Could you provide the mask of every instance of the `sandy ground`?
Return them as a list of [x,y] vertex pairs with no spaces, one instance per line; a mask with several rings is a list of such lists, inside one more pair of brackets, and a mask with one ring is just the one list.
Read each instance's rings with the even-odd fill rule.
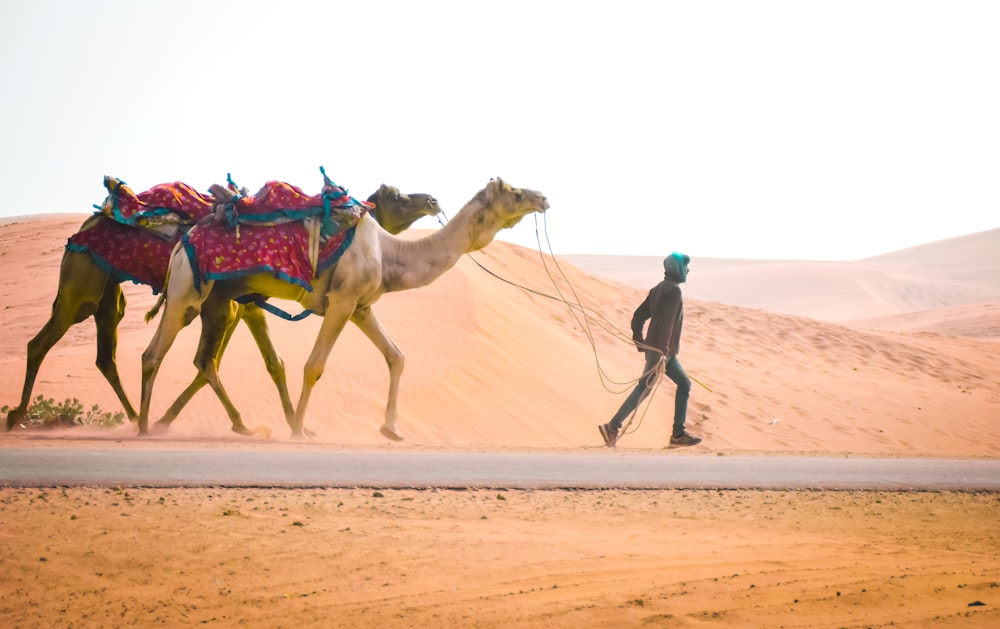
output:
[[[292,626],[997,626],[1000,562],[998,495],[958,493],[0,488],[0,625],[17,627],[220,624],[292,628]],[[680,360],[705,387],[694,388],[688,429],[705,438],[702,455],[728,452],[1000,457],[1000,311],[993,287],[999,238],[989,231],[975,245],[942,246],[812,274],[810,264],[781,268],[797,287],[824,283],[840,297],[825,316],[787,313],[787,293],[774,294],[774,308],[691,296],[698,279],[695,259]],[[609,419],[641,367],[641,358],[622,336],[645,285],[600,275],[498,241],[474,257],[500,276],[587,306],[588,318],[562,302],[497,281],[467,257],[428,288],[385,296],[375,307],[385,327],[408,356],[399,399],[406,448],[582,448],[600,445],[595,425]],[[43,326],[56,286],[64,241],[83,219],[77,215],[11,222],[0,226],[0,404],[17,404],[24,372],[25,344]],[[348,327],[334,350],[305,422],[322,440],[342,447],[386,445],[379,433],[388,379],[382,358],[358,331]],[[116,411],[118,403],[93,365],[94,339],[90,322],[73,327],[46,359],[34,393]],[[274,391],[248,334],[241,327],[227,354],[221,373],[247,424],[279,443],[288,436]],[[139,358],[153,331],[141,320],[154,298],[142,287],[125,287],[130,305],[120,329],[119,366],[132,401],[139,392]],[[203,390],[173,427],[171,438],[240,444],[213,395]],[[672,403],[670,387],[660,387],[619,446],[625,450],[663,450]],[[294,399],[319,321],[271,323]],[[182,334],[162,367],[153,413],[161,413],[193,375],[190,361],[197,343],[197,323]],[[739,296],[754,273],[732,268],[731,294]],[[946,279],[927,271],[946,247],[949,273]],[[23,431],[2,436],[5,447],[30,447]],[[134,442],[134,426],[107,433],[127,444]],[[713,291],[725,282],[722,268],[712,270]]]
[[331,626],[731,626],[845,627],[865,626],[995,626],[1000,619],[1000,498],[994,494],[849,492],[661,491],[486,491],[202,489],[151,490],[130,488],[38,489],[0,489],[0,510],[5,526],[0,538],[0,615],[6,627],[243,625],[266,627]]

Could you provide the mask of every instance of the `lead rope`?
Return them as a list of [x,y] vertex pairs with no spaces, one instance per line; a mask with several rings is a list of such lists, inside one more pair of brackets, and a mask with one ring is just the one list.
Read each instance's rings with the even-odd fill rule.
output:
[[[661,350],[635,341],[630,335],[626,335],[613,326],[604,315],[599,315],[606,323],[605,329],[611,327],[617,337],[625,342],[639,346],[646,351],[654,351],[660,354],[660,358],[651,369],[643,372],[640,377],[628,383],[629,387],[637,385],[646,378],[647,385],[626,423],[622,427],[620,436],[637,432],[661,383],[666,357]],[[538,229],[538,220],[535,214],[536,234],[540,256],[543,266],[561,300],[570,306],[570,310],[578,324],[584,329],[591,346],[602,382],[607,377],[600,365],[596,344],[590,326],[590,320],[575,288],[559,264],[553,251],[547,230],[547,219],[543,213],[542,218],[546,242],[550,256],[557,270],[572,292],[575,301],[571,304],[562,294],[551,272],[542,253]],[[583,316],[584,323],[580,323],[573,306],[577,307]],[[634,428],[629,429],[637,416],[639,421]],[[655,378],[650,386],[648,378]],[[642,405],[645,400],[649,400],[643,409]],[[642,415],[638,413],[642,407]]]
[[[503,282],[532,294],[563,303],[567,306],[588,340],[592,351],[602,385],[608,392],[619,395],[635,387],[641,379],[651,377],[665,362],[666,357],[661,350],[644,344],[635,342],[630,335],[622,332],[603,314],[582,304],[578,294],[569,279],[560,267],[551,247],[547,232],[547,224],[543,215],[543,223],[550,256],[563,279],[570,288],[576,301],[571,301],[564,297],[551,270],[546,263],[539,236],[537,215],[535,216],[536,230],[536,239],[542,264],[555,289],[557,296],[533,289],[504,278],[483,265],[469,252],[465,253],[477,266],[490,275]],[[645,371],[637,378],[627,381],[616,381],[608,376],[601,365],[595,339],[590,325],[591,316],[596,317],[598,326],[618,339],[647,351],[654,351],[661,354],[660,360],[652,369]],[[654,385],[647,387],[621,432],[622,436],[636,432],[640,426],[660,385],[661,378],[657,377]],[[437,220],[443,227],[448,218],[442,210]],[[637,416],[639,421],[634,428],[629,429]],[[583,315],[583,323],[578,319],[577,310]],[[639,416],[639,410],[645,400],[646,404]],[[619,386],[613,390],[608,383]],[[443,214],[445,221],[440,218]]]

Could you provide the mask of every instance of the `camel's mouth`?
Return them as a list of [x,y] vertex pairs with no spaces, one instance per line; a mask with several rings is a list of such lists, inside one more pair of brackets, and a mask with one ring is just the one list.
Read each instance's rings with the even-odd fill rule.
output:
[[535,196],[537,204],[535,211],[543,213],[551,207],[546,197],[540,192],[532,191],[531,194]]

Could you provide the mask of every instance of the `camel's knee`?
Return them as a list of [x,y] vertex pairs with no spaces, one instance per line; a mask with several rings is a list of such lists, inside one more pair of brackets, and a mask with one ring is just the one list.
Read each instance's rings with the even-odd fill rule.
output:
[[28,365],[39,365],[44,359],[47,354],[59,339],[61,339],[66,330],[51,336],[41,333],[30,340],[27,344],[27,361]]
[[103,356],[99,354],[97,358],[95,364],[99,371],[106,377],[113,375],[118,373],[116,359],[110,356]]
[[215,387],[220,381],[218,371],[214,362],[210,361],[202,364],[194,363],[197,370],[196,381],[203,381],[211,386]]
[[396,352],[389,353],[384,356],[389,370],[397,373],[402,372],[405,365],[405,356],[402,352],[397,350]]
[[143,382],[154,376],[158,370],[162,357],[156,352],[148,349],[142,354],[141,365]]
[[183,321],[183,326],[185,327],[195,320],[194,319],[198,317],[202,309],[193,306],[189,306],[184,310]]
[[311,366],[307,365],[303,374],[303,382],[309,386],[314,385],[322,376],[324,372],[324,368],[322,365],[316,366]]
[[275,357],[272,359],[265,360],[265,366],[267,371],[272,378],[283,376],[286,372],[284,360],[279,357]]
[[215,362],[214,357],[210,351],[201,351],[200,348],[193,361],[193,364],[201,375],[215,369]]

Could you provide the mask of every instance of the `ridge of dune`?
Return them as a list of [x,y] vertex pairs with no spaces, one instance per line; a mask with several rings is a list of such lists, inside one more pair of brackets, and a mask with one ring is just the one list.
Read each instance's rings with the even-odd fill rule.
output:
[[[692,274],[685,293],[694,298],[841,323],[864,321],[868,326],[880,321],[886,330],[903,329],[891,320],[893,316],[1000,300],[1000,228],[931,243],[861,260],[840,262],[698,258],[692,259]],[[571,255],[565,259],[592,273],[638,287],[648,287],[660,280],[660,258],[653,256],[617,256]],[[958,335],[981,336],[980,325],[965,333],[952,326]],[[942,316],[954,316],[942,311]]]
[[[400,425],[409,446],[569,448],[600,446],[596,426],[612,415],[641,369],[641,358],[629,341],[628,319],[646,290],[591,275],[562,260],[498,240],[482,251],[462,258],[455,268],[427,287],[385,295],[373,308],[407,359],[400,391]],[[706,438],[699,452],[849,453],[894,456],[1000,456],[1000,363],[996,341],[867,329],[698,299],[686,292],[686,321],[680,359],[689,373],[712,390],[694,386],[689,412],[688,429]],[[63,245],[80,220],[60,217],[0,226],[0,338],[7,350],[0,358],[5,377],[0,384],[0,404],[16,404],[23,378],[26,343],[42,326],[54,295]],[[306,423],[322,442],[350,445],[385,445],[379,434],[389,380],[383,358],[357,329],[349,325],[337,342],[308,409]],[[61,400],[70,396],[111,411],[119,408],[111,390],[94,366],[93,323],[75,325],[43,363],[35,393]],[[277,396],[248,332],[239,326],[221,367],[222,379],[248,426],[269,426],[275,439],[288,438]],[[141,319],[154,300],[148,288],[125,284],[129,306],[121,326],[118,355],[125,391],[137,402],[141,354],[154,330]],[[182,332],[161,368],[153,400],[154,421],[190,379],[199,327],[197,321]],[[293,401],[297,399],[302,369],[321,321],[314,316],[296,324],[272,318],[269,325],[286,364]],[[170,432],[173,437],[236,439],[219,403],[207,388],[198,394]],[[667,443],[673,386],[666,382],[620,442],[620,448],[660,449]],[[590,308],[587,320],[566,304],[538,293],[563,295]],[[477,261],[494,273],[531,291],[506,283],[477,266]],[[126,425],[113,434],[128,438],[135,428]]]

